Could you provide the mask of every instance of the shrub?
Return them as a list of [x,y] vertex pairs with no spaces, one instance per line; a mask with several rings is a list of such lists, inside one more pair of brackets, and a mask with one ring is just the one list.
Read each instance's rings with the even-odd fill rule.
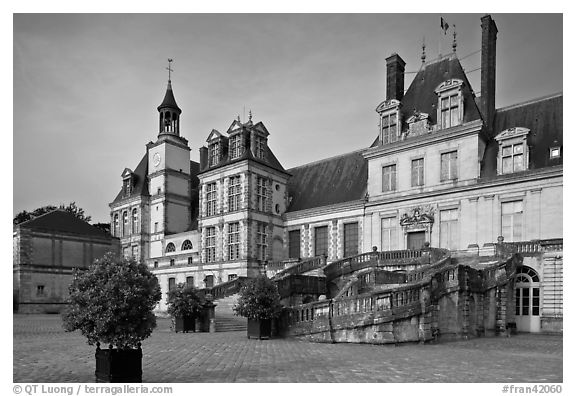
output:
[[170,315],[174,317],[187,317],[196,315],[200,313],[205,303],[204,297],[197,292],[199,291],[192,286],[188,286],[184,283],[180,283],[173,289],[168,292],[168,308],[167,310]]
[[280,297],[275,283],[267,277],[262,275],[256,278],[249,280],[242,288],[239,292],[240,296],[236,304],[233,309],[236,315],[242,316],[254,320],[264,320],[276,318],[280,315],[282,308],[280,301]]
[[87,339],[90,346],[98,342],[115,346],[119,349],[136,348],[140,341],[150,336],[156,325],[156,318],[152,311],[161,298],[161,293],[157,278],[149,270],[145,264],[137,262],[133,259],[127,259],[108,253],[101,259],[96,261],[86,270],[75,269],[73,275],[73,281],[69,288],[69,305],[62,315],[64,327],[66,331],[80,330]]

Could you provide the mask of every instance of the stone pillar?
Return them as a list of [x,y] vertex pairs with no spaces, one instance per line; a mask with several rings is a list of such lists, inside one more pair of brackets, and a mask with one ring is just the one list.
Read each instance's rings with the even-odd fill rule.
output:
[[507,305],[508,295],[506,286],[498,286],[496,292],[496,326],[495,330],[497,335],[505,336],[506,334]]

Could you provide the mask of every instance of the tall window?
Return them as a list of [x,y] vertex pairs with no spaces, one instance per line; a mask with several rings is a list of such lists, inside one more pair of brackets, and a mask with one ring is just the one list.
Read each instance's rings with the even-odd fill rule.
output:
[[240,236],[240,224],[237,222],[233,223],[230,223],[228,227],[228,250],[229,260],[235,260],[239,258]]
[[186,286],[193,287],[194,285],[194,277],[192,276],[187,276],[186,279]]
[[440,210],[440,247],[453,250],[458,249],[459,236],[458,217],[458,209],[451,209],[447,210]]
[[255,138],[255,152],[254,154],[256,158],[264,159],[265,157],[265,151],[266,141],[264,137],[256,135]]
[[240,134],[233,136],[230,137],[229,142],[229,153],[230,159],[234,159],[240,157],[242,153],[241,146],[241,142],[242,136],[243,135]]
[[187,240],[184,241],[181,246],[181,250],[191,250],[193,247],[191,241],[187,239]]
[[539,278],[537,273],[531,268],[527,266],[523,266],[518,269],[515,282],[516,294],[516,307],[515,314],[525,316],[529,315],[538,316],[540,315],[540,297]]
[[503,203],[501,207],[502,211],[501,219],[502,221],[501,234],[506,242],[512,242],[521,241],[523,236],[522,230],[523,226],[523,201],[514,201]]
[[159,230],[159,224],[160,223],[156,222],[154,224],[154,233],[157,233]]
[[129,226],[128,213],[125,211],[122,216],[123,218],[123,224],[122,233],[124,237],[128,235],[129,233]]
[[458,94],[451,95],[441,98],[441,129],[449,128],[455,126],[459,124],[459,101]]
[[411,183],[413,187],[420,186],[424,185],[424,160],[425,159],[421,158],[420,159],[412,160],[411,175]]
[[216,206],[217,198],[216,187],[216,183],[210,183],[206,185],[206,215],[208,216],[212,216],[216,214]]
[[358,223],[349,223],[344,225],[344,257],[352,256],[358,254]]
[[457,177],[457,162],[458,160],[457,151],[453,151],[441,154],[441,181],[456,179]]
[[234,176],[229,178],[228,197],[228,211],[235,211],[240,209],[240,197],[241,193],[240,182],[240,176]]
[[171,242],[166,245],[166,253],[175,252],[175,245]]
[[137,209],[133,209],[132,212],[132,233],[134,234],[138,233],[138,213]]
[[502,147],[502,174],[509,173],[525,170],[524,161],[524,143],[509,145]]
[[268,226],[264,223],[257,222],[257,260],[265,260],[267,255],[267,235],[266,231]]
[[131,181],[129,178],[123,180],[123,186],[124,196],[129,196],[131,192]]
[[292,230],[294,231],[289,231],[289,258],[301,258],[300,243],[301,243],[300,238],[300,230]]
[[219,143],[217,142],[212,144],[209,147],[209,166],[211,166],[216,165],[219,161],[220,152],[219,147]]
[[168,281],[168,289],[169,291],[175,289],[176,285],[176,279],[174,278],[169,278]]
[[214,262],[215,260],[216,237],[216,227],[206,227],[205,246],[205,250],[206,262]]
[[118,214],[115,214],[114,217],[113,234],[113,236],[118,237],[119,237],[119,218]]
[[397,113],[395,112],[390,114],[382,116],[381,122],[382,124],[382,143],[384,144],[394,142],[397,140],[398,133],[397,130]]
[[266,179],[261,177],[257,177],[257,192],[256,190],[257,198],[257,210],[264,212],[267,211],[267,194]]
[[314,230],[314,237],[315,247],[314,252],[315,256],[327,255],[328,251],[328,226],[323,226],[321,227],[316,227]]
[[382,191],[385,192],[392,191],[396,190],[396,164],[382,167]]
[[396,217],[391,217],[387,218],[382,218],[381,223],[381,248],[383,251],[396,250],[398,249],[398,234],[397,221]]
[[132,257],[136,259],[138,258],[138,246],[132,246]]

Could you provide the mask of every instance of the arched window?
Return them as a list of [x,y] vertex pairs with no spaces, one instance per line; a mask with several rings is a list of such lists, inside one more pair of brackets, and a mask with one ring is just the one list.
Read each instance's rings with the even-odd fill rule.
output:
[[113,234],[113,236],[118,237],[119,235],[119,216],[120,215],[116,214],[114,216]]
[[191,250],[192,248],[192,244],[190,240],[186,240],[182,243],[181,250]]
[[129,232],[128,219],[128,214],[125,210],[125,212],[123,212],[123,223],[122,236],[127,236]]
[[133,209],[132,214],[132,233],[134,234],[138,233],[138,214],[137,209]]
[[175,252],[175,245],[171,242],[167,244],[166,249],[166,253]]
[[541,303],[540,298],[540,283],[538,274],[534,269],[527,266],[518,267],[515,283],[515,306],[516,322],[520,331],[534,331],[539,329],[539,323],[540,307]]

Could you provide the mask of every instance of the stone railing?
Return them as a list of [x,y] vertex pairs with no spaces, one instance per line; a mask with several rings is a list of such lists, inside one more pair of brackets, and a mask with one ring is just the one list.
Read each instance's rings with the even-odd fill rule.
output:
[[281,298],[287,297],[293,294],[312,294],[319,295],[326,294],[326,284],[324,278],[315,276],[297,275],[276,279],[276,284]]
[[511,242],[505,242],[496,245],[498,250],[499,245],[503,245],[506,251],[509,252],[519,253],[525,255],[530,255],[540,253],[545,251],[554,250],[563,250],[563,239],[559,238],[560,239],[536,240],[527,241]]
[[449,256],[450,252],[444,249],[432,248],[417,250],[400,250],[364,253],[356,256],[350,257],[330,263],[323,269],[328,281],[340,276],[344,276],[353,272],[372,267],[400,266],[403,267],[409,265],[421,265],[430,264]]
[[287,259],[287,260],[268,262],[266,265],[266,274],[268,277],[272,277],[276,275],[278,273],[290,267],[299,263],[299,259]]
[[293,275],[300,274],[317,269],[322,268],[326,265],[326,256],[318,256],[302,261],[297,264],[291,266],[275,274],[274,277],[275,279],[288,275]]
[[200,293],[204,295],[211,294],[214,300],[227,297],[232,295],[238,293],[242,287],[246,282],[250,278],[244,277],[239,277],[232,280],[225,282],[219,284],[211,288],[200,289]]

